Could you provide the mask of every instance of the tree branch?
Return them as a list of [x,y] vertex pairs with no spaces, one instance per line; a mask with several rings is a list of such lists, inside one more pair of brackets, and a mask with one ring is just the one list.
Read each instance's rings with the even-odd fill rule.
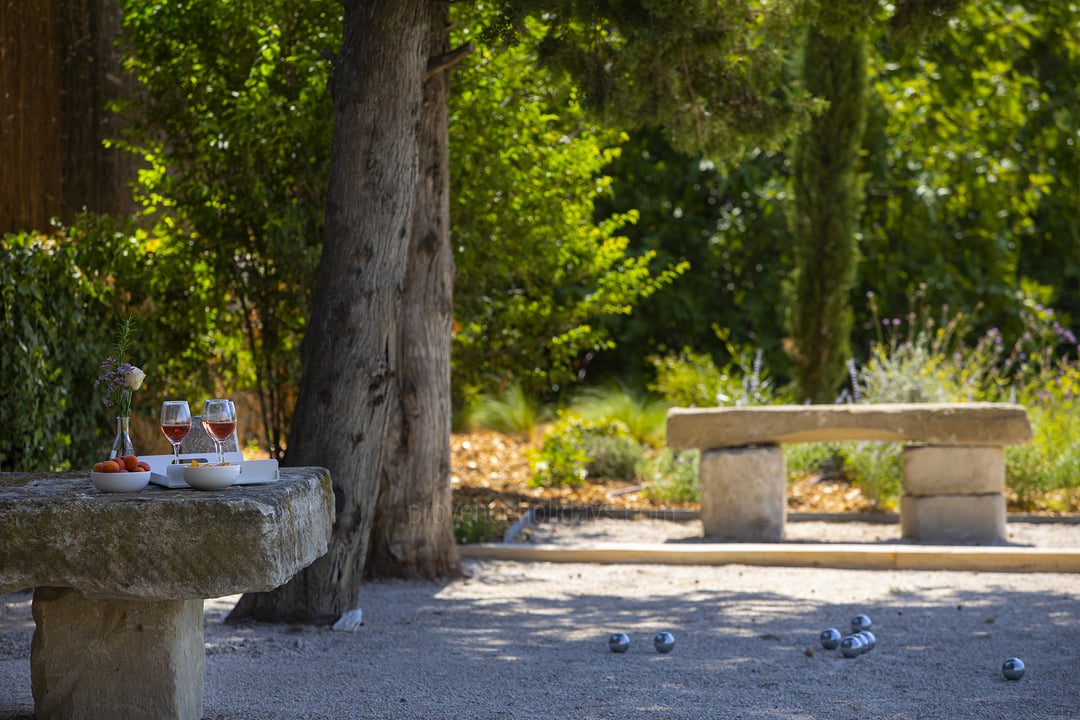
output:
[[474,52],[475,48],[473,42],[469,41],[455,49],[437,56],[429,57],[424,79],[426,80],[434,75],[450,68]]

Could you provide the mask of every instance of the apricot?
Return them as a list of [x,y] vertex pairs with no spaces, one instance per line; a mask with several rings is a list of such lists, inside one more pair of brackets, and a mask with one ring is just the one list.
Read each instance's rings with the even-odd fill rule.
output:
[[98,461],[100,462],[95,463],[93,467],[93,471],[99,473],[103,472],[102,468],[104,464],[102,461]]
[[119,472],[121,465],[115,460],[109,460],[102,463],[102,472],[107,473],[112,473]]
[[137,456],[133,455],[129,455],[122,458],[124,465],[124,469],[130,471],[134,471],[137,469],[139,460]]
[[144,472],[152,470],[150,466],[146,461],[139,461],[137,466],[138,470]]

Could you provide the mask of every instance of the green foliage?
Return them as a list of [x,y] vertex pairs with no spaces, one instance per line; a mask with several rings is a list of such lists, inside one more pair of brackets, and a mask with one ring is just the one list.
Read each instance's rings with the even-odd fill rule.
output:
[[721,364],[730,357],[726,343],[711,330],[715,325],[763,350],[765,364],[781,375],[786,375],[787,358],[782,347],[785,311],[783,281],[791,271],[790,237],[785,216],[789,167],[784,155],[756,150],[742,163],[724,165],[706,157],[679,154],[657,130],[647,129],[633,133],[607,171],[613,177],[612,194],[596,203],[601,216],[637,209],[639,221],[624,229],[634,252],[655,252],[657,264],[689,263],[689,269],[676,281],[638,304],[631,315],[610,317],[605,324],[619,341],[618,351],[600,353],[587,367],[591,378],[630,378],[646,374],[643,358],[691,346],[697,351],[711,353]]
[[788,482],[806,475],[840,476],[857,487],[873,509],[884,511],[896,510],[902,491],[902,459],[903,443],[844,441],[828,443],[802,443],[783,446]]
[[795,443],[782,446],[787,474],[789,482],[798,477],[808,475],[813,475],[827,471],[838,471],[843,468],[844,458],[840,449],[840,443]]
[[829,101],[828,110],[813,119],[796,143],[794,165],[792,235],[795,252],[795,271],[789,305],[790,349],[799,401],[831,402],[844,374],[844,365],[850,353],[849,339],[852,322],[849,293],[854,282],[858,255],[856,233],[862,198],[861,182],[856,167],[866,115],[866,40],[862,25],[853,25],[845,35],[830,34],[813,25],[807,32],[802,61],[804,82],[812,93]]
[[582,434],[585,452],[590,459],[586,466],[587,476],[629,481],[634,479],[645,456],[644,448],[634,437],[628,426],[620,420],[610,420],[603,421],[585,421]]
[[[1075,507],[1076,470],[1080,447],[1075,440],[1080,429],[1076,410],[1080,387],[1080,369],[1075,358],[1076,336],[1059,323],[1054,311],[1030,299],[1022,305],[1022,330],[1010,343],[997,327],[976,335],[970,315],[943,308],[939,314],[931,313],[918,292],[910,301],[911,310],[902,318],[886,318],[881,326],[887,327],[871,350],[870,361],[856,372],[858,397],[866,402],[1015,401],[1027,407],[1035,435],[1031,445],[1007,448],[1006,481],[1017,505],[1029,508],[1052,492],[1065,491],[1064,509]],[[900,494],[900,444],[842,443],[837,445],[852,478],[868,498],[885,508],[894,505]]]
[[656,379],[648,388],[659,394],[676,407],[711,407],[719,404],[718,398],[723,396],[730,377],[720,372],[711,355],[695,352],[685,347],[679,354],[671,353],[664,356],[653,356],[649,358],[655,369]]
[[[871,114],[865,141],[867,186],[858,295],[874,288],[885,317],[902,315],[906,297],[919,283],[926,283],[929,303],[968,309],[978,327],[998,326],[1006,333],[1017,332],[1026,276],[1045,288],[1065,319],[1076,316],[1080,261],[1073,250],[1080,239],[1075,221],[1080,185],[1076,180],[1080,162],[1073,144],[1080,124],[1080,38],[1067,3],[1031,2],[1021,5],[999,1],[966,4],[957,17],[920,49],[881,40],[871,58]],[[865,313],[857,322],[872,333]]]
[[[165,4],[151,0],[125,1],[125,64],[140,84],[135,97],[121,107],[130,125],[120,144],[143,157],[149,166],[140,175],[138,195],[158,222],[157,233],[177,256],[200,259],[220,297],[212,305],[229,311],[219,314],[215,331],[226,340],[211,359],[218,377],[235,389],[253,385],[258,391],[272,453],[283,453],[283,430],[299,376],[299,344],[307,319],[312,283],[320,249],[332,118],[327,88],[329,65],[322,53],[337,50],[340,33],[340,7],[329,0],[317,0],[300,10],[285,1],[237,4],[227,0]],[[178,283],[190,270],[189,262],[162,268]]]
[[455,506],[453,520],[453,529],[455,541],[460,544],[470,544],[492,542],[501,542],[508,526],[507,521],[493,517],[490,507],[473,506]]
[[655,369],[656,379],[648,388],[659,394],[674,407],[705,407],[731,405],[766,405],[785,401],[786,396],[774,388],[767,370],[763,365],[761,351],[746,347],[738,348],[725,337],[725,343],[729,355],[734,359],[721,369],[717,368],[711,356],[684,349],[681,353],[649,358]]
[[856,486],[875,509],[892,510],[896,508],[902,493],[902,457],[903,445],[898,443],[868,442],[843,443],[840,453],[845,459],[844,468],[846,476]]
[[1040,504],[1060,511],[1073,512],[1080,508],[1080,452],[1080,404],[1077,399],[1080,389],[1080,369],[1073,367],[1056,382],[1042,392],[1042,403],[1028,408],[1033,428],[1033,442],[1029,445],[1006,448],[1006,473],[1008,487],[1016,504],[1022,509],[1033,509]]
[[[125,223],[86,214],[69,227],[56,228],[52,234],[7,235],[0,242],[0,327],[11,351],[0,354],[0,381],[6,389],[0,407],[0,420],[6,429],[0,441],[0,470],[57,470],[83,466],[104,456],[113,435],[115,410],[106,408],[94,387],[102,362],[115,352],[116,327],[123,318],[134,316],[140,328],[128,359],[146,372],[145,390],[135,395],[133,414],[155,417],[162,396],[173,391],[198,389],[206,371],[207,338],[215,313],[177,313],[167,300],[169,285],[160,269],[175,261],[169,255],[156,253],[157,241]],[[197,299],[197,279],[184,282]],[[199,267],[197,262],[188,264],[189,272]]]
[[540,447],[527,453],[533,475],[530,481],[530,485],[547,487],[567,485],[572,486],[583,484],[588,476],[587,466],[592,458],[586,453],[583,427],[581,422],[572,418],[564,418],[546,433]]
[[99,431],[100,403],[94,401],[92,389],[100,361],[108,354],[113,326],[108,322],[113,312],[94,289],[92,281],[80,272],[74,246],[45,235],[6,235],[0,243],[0,329],[7,347],[0,355],[0,384],[4,388],[0,410],[0,422],[5,430],[0,436],[0,471],[62,470],[72,467],[72,458],[94,458],[97,446],[103,442]]
[[658,447],[663,444],[666,432],[667,403],[657,398],[649,396],[643,391],[622,385],[584,388],[574,395],[571,413],[587,421],[615,420],[626,426],[631,436],[638,444]]
[[559,420],[546,433],[540,447],[530,453],[530,463],[533,474],[531,483],[536,486],[580,485],[589,477],[604,477],[614,479],[633,480],[644,457],[644,449],[633,437],[624,422],[611,419],[586,420],[565,412]]
[[515,41],[528,16],[545,18],[546,26],[539,46],[542,63],[570,79],[581,91],[582,98],[591,111],[609,124],[624,128],[661,127],[677,146],[692,153],[707,150],[717,156],[736,154],[752,147],[774,145],[789,137],[803,123],[814,104],[799,86],[785,83],[785,52],[795,20],[791,4],[764,3],[757,0],[639,0],[584,4],[575,0],[508,0],[498,4],[500,15],[492,19],[488,35]]
[[621,137],[585,121],[576,95],[533,67],[535,59],[527,43],[501,52],[481,48],[474,62],[454,74],[457,91],[451,101],[451,173],[455,180],[452,238],[458,270],[453,355],[453,381],[459,404],[487,388],[509,382],[521,384],[529,395],[542,395],[577,379],[582,357],[615,346],[610,334],[597,322],[607,316],[629,313],[636,302],[671,282],[685,267],[677,264],[652,273],[653,254],[628,255],[626,238],[615,234],[636,216],[631,211],[597,223],[593,219],[595,199],[606,192],[611,181],[599,172],[617,153],[609,147]]
[[642,478],[646,486],[642,493],[647,497],[656,501],[677,504],[691,504],[700,502],[699,472],[700,454],[699,450],[681,451],[674,451],[664,448],[647,460],[642,469]]
[[463,411],[463,424],[470,429],[482,428],[523,437],[531,437],[540,423],[548,421],[551,415],[549,408],[540,404],[533,398],[527,395],[521,385],[511,385],[499,394],[483,394],[471,405]]

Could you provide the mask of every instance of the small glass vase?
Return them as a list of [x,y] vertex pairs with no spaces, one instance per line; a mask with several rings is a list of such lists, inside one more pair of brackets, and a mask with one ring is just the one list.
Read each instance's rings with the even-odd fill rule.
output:
[[131,455],[136,455],[131,438],[130,431],[130,416],[116,416],[116,435],[109,455],[109,459]]

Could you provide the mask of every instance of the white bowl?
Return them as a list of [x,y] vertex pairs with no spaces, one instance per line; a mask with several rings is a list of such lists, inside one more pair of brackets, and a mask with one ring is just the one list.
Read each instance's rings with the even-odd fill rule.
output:
[[137,492],[145,488],[149,482],[151,471],[133,472],[124,472],[104,473],[91,471],[91,479],[93,484],[100,492]]
[[215,490],[222,489],[232,486],[240,476],[240,464],[215,465],[202,465],[194,466],[185,464],[182,468],[183,478],[187,484],[193,488],[203,490]]

